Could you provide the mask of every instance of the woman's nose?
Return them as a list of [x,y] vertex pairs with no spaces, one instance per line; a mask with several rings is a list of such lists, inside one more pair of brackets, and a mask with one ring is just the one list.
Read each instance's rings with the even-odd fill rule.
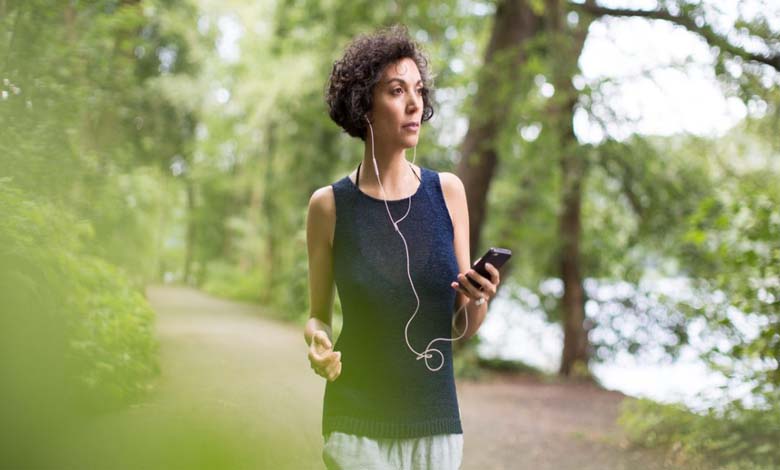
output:
[[420,105],[421,107],[422,100],[422,96],[410,95],[408,95],[412,97],[408,100],[408,107],[412,109],[412,110],[416,110]]

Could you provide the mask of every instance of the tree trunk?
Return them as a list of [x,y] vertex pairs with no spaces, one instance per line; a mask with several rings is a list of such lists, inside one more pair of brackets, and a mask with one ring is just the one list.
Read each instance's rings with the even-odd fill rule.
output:
[[[255,230],[261,222],[260,218],[262,209],[263,199],[263,189],[261,184],[257,182],[252,182],[249,192],[249,205],[247,215],[247,222],[251,233],[247,236],[257,237]],[[239,253],[239,268],[241,272],[246,273],[253,269],[257,262],[255,252],[244,249]]]
[[504,0],[497,5],[490,41],[486,50],[483,68],[478,76],[478,87],[469,119],[469,128],[461,148],[461,157],[456,172],[463,182],[466,190],[470,227],[470,255],[473,260],[479,255],[481,229],[485,219],[485,207],[491,180],[497,166],[497,138],[521,89],[520,70],[526,59],[524,48],[525,42],[537,33],[539,21],[526,0]]
[[[64,5],[64,21],[67,39],[70,44],[74,44],[77,40],[76,27],[76,11],[73,3],[69,2]],[[0,16],[4,16],[1,13]]]
[[194,184],[189,176],[184,177],[186,188],[186,200],[187,214],[186,218],[187,222],[186,241],[183,279],[186,285],[192,283],[192,268],[194,255],[195,235],[196,231],[195,220],[195,193]]
[[585,167],[583,159],[575,152],[562,155],[561,164],[563,182],[562,195],[562,212],[559,219],[559,239],[561,244],[559,254],[560,275],[563,282],[563,297],[561,302],[564,336],[564,342],[559,374],[569,376],[576,369],[576,375],[587,375],[588,359],[588,343],[587,332],[584,326],[585,314],[584,310],[585,296],[582,283],[581,262],[579,248],[581,232],[581,204],[582,186],[585,175]]
[[[275,235],[276,231],[271,228],[272,222],[276,219],[277,209],[274,194],[276,187],[275,179],[277,175],[274,166],[276,163],[275,158],[277,150],[276,133],[277,123],[273,120],[268,124],[267,131],[268,144],[265,157],[265,170],[263,190],[260,201],[262,205],[264,223],[268,225],[265,231],[265,251],[267,258],[264,262],[266,266],[274,266],[278,265],[278,261],[279,253],[277,253]],[[264,305],[272,303],[272,299],[273,289],[275,285],[274,274],[276,270],[272,269],[265,270],[268,277],[262,286],[261,301]]]
[[586,177],[586,165],[573,129],[573,120],[578,94],[571,81],[578,70],[578,59],[583,48],[589,24],[587,19],[580,18],[580,23],[571,29],[566,26],[567,4],[562,0],[545,0],[545,20],[550,50],[556,51],[556,55],[550,57],[551,79],[555,92],[548,105],[549,131],[555,134],[559,143],[559,153],[562,183],[558,236],[560,245],[558,250],[560,275],[563,282],[563,296],[561,304],[564,339],[562,357],[559,371],[561,375],[577,375],[588,376],[588,340],[585,325],[585,293],[583,289],[580,251],[582,186]]

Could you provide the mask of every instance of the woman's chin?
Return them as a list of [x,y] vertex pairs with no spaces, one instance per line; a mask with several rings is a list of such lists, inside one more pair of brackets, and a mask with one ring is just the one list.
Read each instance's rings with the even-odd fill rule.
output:
[[416,136],[415,138],[409,138],[404,140],[404,147],[407,148],[412,148],[416,146],[417,146],[419,140]]

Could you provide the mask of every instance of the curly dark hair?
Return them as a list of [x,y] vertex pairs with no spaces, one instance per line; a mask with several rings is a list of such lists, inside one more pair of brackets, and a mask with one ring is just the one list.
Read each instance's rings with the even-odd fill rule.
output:
[[341,59],[335,61],[328,82],[325,97],[331,119],[350,135],[366,141],[367,124],[363,116],[372,109],[372,91],[380,79],[385,66],[405,58],[411,58],[417,65],[423,85],[423,107],[422,122],[430,120],[434,113],[430,95],[432,88],[433,77],[429,75],[428,62],[419,45],[410,38],[406,26],[399,24],[382,28],[371,34],[360,35],[348,45]]

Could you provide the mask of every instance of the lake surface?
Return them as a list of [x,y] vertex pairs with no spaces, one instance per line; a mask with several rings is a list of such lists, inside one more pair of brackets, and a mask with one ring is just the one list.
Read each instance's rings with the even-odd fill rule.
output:
[[[699,357],[699,351],[713,341],[724,342],[723,338],[711,334],[704,319],[694,318],[686,323],[691,346],[683,346],[679,358],[673,362],[665,354],[651,350],[635,357],[623,351],[602,363],[591,362],[591,370],[604,387],[638,397],[645,397],[664,403],[682,403],[690,409],[699,412],[710,406],[718,407],[728,399],[748,396],[750,383],[731,384],[722,373],[710,370]],[[564,335],[559,324],[549,322],[541,308],[542,301],[522,287],[502,285],[499,294],[492,302],[490,310],[478,333],[481,341],[478,350],[479,356],[521,361],[550,373],[555,373],[559,367]],[[604,322],[605,315],[619,316],[619,321],[611,324],[619,325],[622,332],[641,338],[648,333],[640,328],[649,329],[648,343],[660,342],[664,334],[661,330],[655,331],[642,315],[661,315],[662,311],[652,305],[652,298],[663,295],[681,299],[692,295],[685,278],[651,280],[638,287],[625,283],[604,285],[589,280],[585,285],[589,296],[598,300],[586,303],[586,316]],[[748,336],[758,333],[761,327],[739,312],[728,312]],[[620,302],[609,302],[633,296],[645,299],[641,310],[622,308]],[[614,331],[596,327],[589,335],[603,340],[611,335],[617,337]],[[562,286],[558,280],[551,280],[542,288],[555,295],[560,294]]]

